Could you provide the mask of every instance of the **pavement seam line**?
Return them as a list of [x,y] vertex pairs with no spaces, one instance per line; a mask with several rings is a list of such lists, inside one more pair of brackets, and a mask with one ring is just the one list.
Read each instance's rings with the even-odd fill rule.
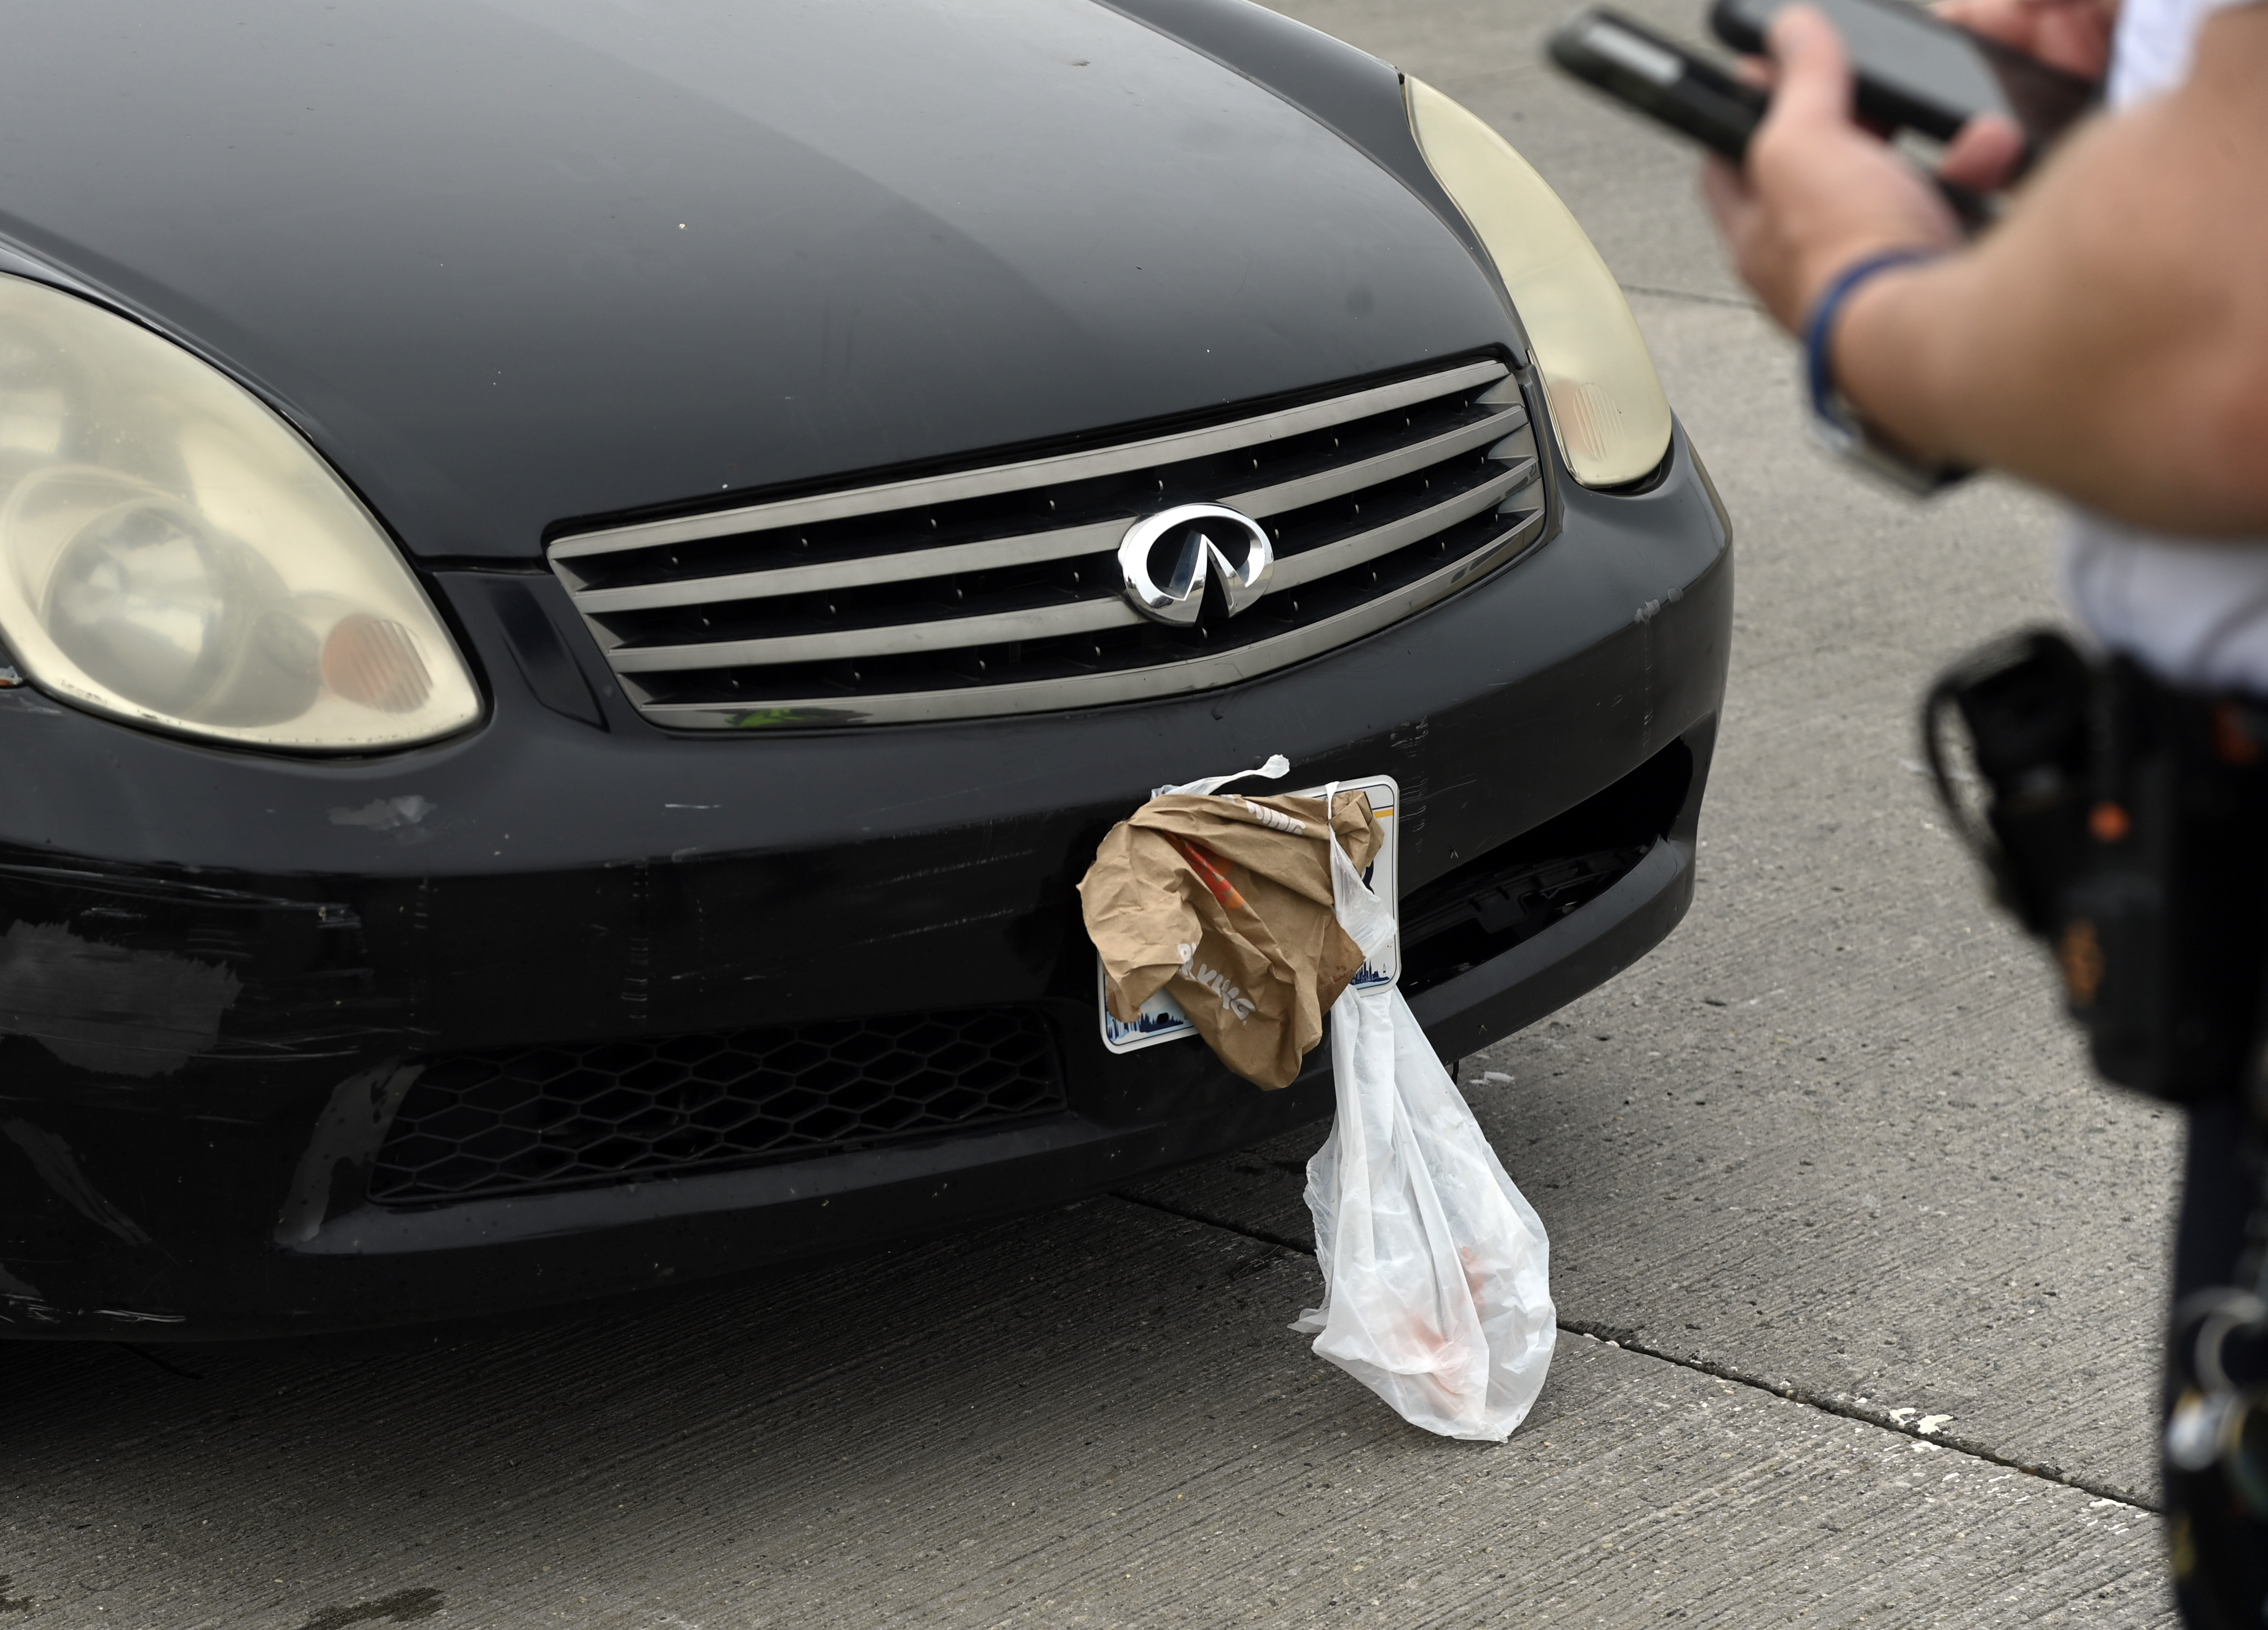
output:
[[1721,306],[1760,312],[1761,307],[1755,300],[1702,291],[1632,283],[1624,283],[1619,286],[1628,294]]
[[[2145,1513],[2162,1516],[2162,1507],[2134,1491],[2053,1466],[2022,1459],[1964,1436],[1923,1430],[1893,1419],[1888,1412],[1841,1395],[1822,1394],[1695,1355],[1681,1355],[1639,1340],[1633,1332],[1597,1321],[1562,1318],[1557,1321],[1558,1328],[1739,1385],[1996,1465],[2043,1481],[2058,1484]],[[1205,1226],[1215,1228],[1313,1258],[1313,1245],[1204,1213],[1123,1192],[1112,1191],[1113,1198]]]
[[1823,1394],[1763,1377],[1698,1355],[1683,1355],[1638,1339],[1634,1333],[1599,1321],[1562,1319],[1558,1328],[1611,1343],[1624,1348],[1834,1414],[1970,1456],[2042,1480],[2058,1484],[2146,1513],[2162,1515],[2162,1508],[2134,1491],[2041,1463],[2028,1461],[1963,1436],[1940,1432],[1924,1433],[1918,1426],[1896,1421],[1889,1413],[1843,1395]]
[[1174,1206],[1125,1192],[1111,1191],[1112,1198],[1195,1222],[1228,1231],[1311,1258],[1315,1255],[1312,1244],[1197,1211]]

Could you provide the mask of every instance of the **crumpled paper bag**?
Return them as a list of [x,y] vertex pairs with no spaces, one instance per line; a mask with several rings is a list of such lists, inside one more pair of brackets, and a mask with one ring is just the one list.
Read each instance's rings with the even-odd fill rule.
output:
[[1109,1012],[1129,1024],[1161,988],[1173,995],[1208,1046],[1237,1074],[1268,1090],[1287,1086],[1324,1033],[1324,1016],[1363,962],[1362,953],[1336,918],[1326,818],[1358,871],[1368,867],[1382,842],[1382,830],[1362,791],[1337,793],[1327,819],[1322,798],[1168,792],[1153,799],[1108,833],[1079,886],[1086,929],[1102,958]]

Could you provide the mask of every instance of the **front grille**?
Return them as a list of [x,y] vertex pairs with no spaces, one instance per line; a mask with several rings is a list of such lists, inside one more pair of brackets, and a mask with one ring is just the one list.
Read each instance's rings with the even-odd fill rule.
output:
[[836,1153],[899,1140],[992,1126],[1064,1108],[1058,1059],[1046,1022],[1026,1009],[992,1009],[803,1024],[673,1037],[459,1053],[431,1059],[404,1098],[375,1161],[368,1197],[378,1205],[405,1206],[542,1192]]
[[[563,536],[549,556],[634,703],[654,722],[676,727],[762,729],[967,717],[1086,706],[1184,693],[1239,681],[1307,658],[1395,622],[1504,565],[1542,536],[1544,497],[1535,444],[1518,383],[1501,362],[1478,361],[1198,430],[1049,458]],[[1233,620],[1215,606],[1193,628],[1147,620],[1123,596],[1116,551],[1140,516],[1194,501],[1226,504],[1266,524],[1278,562],[1265,596]]]

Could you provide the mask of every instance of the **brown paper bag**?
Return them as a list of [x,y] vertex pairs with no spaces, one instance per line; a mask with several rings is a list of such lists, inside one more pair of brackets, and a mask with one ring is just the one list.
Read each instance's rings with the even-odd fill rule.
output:
[[[1103,960],[1108,1010],[1125,1023],[1161,988],[1174,996],[1208,1045],[1237,1074],[1269,1090],[1287,1085],[1323,1033],[1323,1017],[1361,964],[1360,952],[1336,920],[1323,802],[1321,798],[1171,793],[1154,799],[1108,833],[1079,887],[1086,925]],[[1383,838],[1365,794],[1348,790],[1336,797],[1328,818],[1357,870],[1368,867]]]

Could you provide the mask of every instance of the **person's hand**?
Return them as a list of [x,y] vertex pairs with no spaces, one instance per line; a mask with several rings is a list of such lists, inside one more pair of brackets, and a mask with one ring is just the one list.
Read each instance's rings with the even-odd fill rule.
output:
[[1933,9],[1939,18],[2004,43],[2086,79],[2101,80],[2107,72],[2117,8],[2117,0],[1940,0]]
[[[1737,271],[1783,327],[1798,333],[1813,300],[1837,275],[1864,257],[1893,249],[1949,249],[1962,241],[1958,224],[1940,195],[1913,165],[1852,121],[1852,83],[1847,55],[1831,25],[1813,7],[1799,4],[1780,12],[1768,33],[1774,92],[1769,112],[1750,143],[1744,170],[1712,158],[1701,178],[1707,202],[1733,253]],[[2012,173],[2022,150],[2021,134],[2006,120],[1982,116],[1970,121],[1948,150],[1939,173],[1947,180],[1990,191]]]

